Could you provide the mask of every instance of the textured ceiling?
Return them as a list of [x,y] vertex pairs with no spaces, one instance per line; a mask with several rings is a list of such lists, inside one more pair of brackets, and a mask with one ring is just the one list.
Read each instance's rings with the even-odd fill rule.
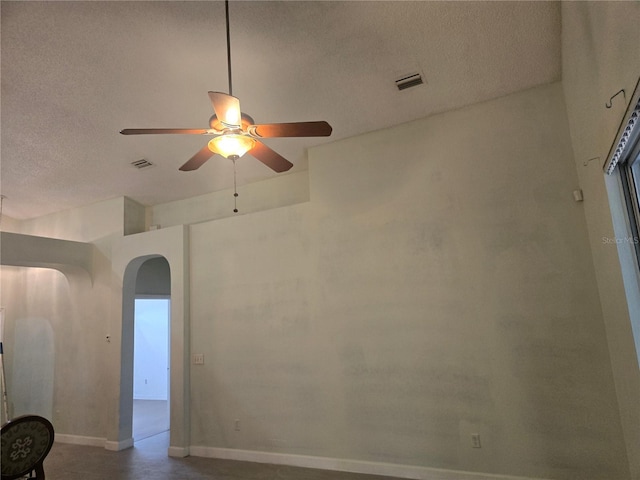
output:
[[[122,128],[206,128],[212,109],[206,91],[227,91],[224,3],[217,1],[171,2],[125,2],[1,1],[1,187],[5,214],[21,220],[125,194],[148,206],[233,187],[232,162],[216,156],[195,172],[180,172],[177,168],[206,143],[207,136],[123,136],[118,133]],[[560,7],[554,2],[412,2],[384,1],[316,2],[232,1],[230,6],[233,92],[240,100],[242,109],[260,123],[315,120],[327,120],[333,127],[333,135],[327,139],[272,139],[264,141],[295,164],[290,173],[307,169],[306,147],[387,127],[560,79]],[[238,162],[238,185],[268,178],[276,174],[248,155]],[[398,92],[393,80],[413,71],[422,71],[428,84]],[[129,163],[144,158],[155,166],[137,171]]]

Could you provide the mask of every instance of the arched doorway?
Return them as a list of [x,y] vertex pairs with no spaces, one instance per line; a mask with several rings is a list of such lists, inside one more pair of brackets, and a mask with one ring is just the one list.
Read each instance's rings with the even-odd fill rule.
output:
[[133,446],[132,426],[133,406],[134,315],[137,277],[140,269],[147,260],[161,257],[167,261],[170,267],[171,300],[170,305],[170,433],[168,455],[175,457],[189,456],[190,429],[189,418],[189,323],[188,252],[189,232],[187,226],[182,225],[123,237],[113,248],[112,265],[115,273],[121,280],[120,312],[114,312],[113,324],[118,326],[120,335],[114,336],[120,359],[113,364],[113,392],[107,412],[108,418],[106,449],[118,451]]
[[144,261],[138,270],[135,287],[134,324],[133,399],[133,417],[132,432],[134,443],[169,431],[170,427],[169,412],[170,394],[169,390],[170,374],[170,313],[171,281],[169,264],[164,257],[155,257]]
[[[149,255],[136,258],[127,265],[124,276],[122,297],[123,301],[122,350],[120,405],[120,426],[126,437],[131,438],[131,444],[157,434],[170,430],[170,421],[171,397],[169,393],[170,382],[170,345],[171,317],[170,313],[171,283],[171,274],[168,261],[161,255]],[[160,305],[154,305],[155,312],[151,310],[149,300],[158,300]],[[164,318],[149,318],[149,316],[157,316],[164,307]],[[158,373],[157,365],[159,361],[163,363],[163,373]],[[155,358],[144,358],[151,354]],[[158,329],[164,330],[161,334]]]

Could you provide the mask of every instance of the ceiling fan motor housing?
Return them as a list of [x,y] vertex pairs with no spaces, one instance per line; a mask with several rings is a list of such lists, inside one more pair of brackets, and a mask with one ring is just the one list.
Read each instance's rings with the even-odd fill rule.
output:
[[[210,128],[221,132],[228,129],[218,118],[216,114],[215,114],[210,117],[209,122]],[[242,131],[246,132],[250,126],[254,125],[254,121],[252,117],[244,113],[241,113],[241,123]]]

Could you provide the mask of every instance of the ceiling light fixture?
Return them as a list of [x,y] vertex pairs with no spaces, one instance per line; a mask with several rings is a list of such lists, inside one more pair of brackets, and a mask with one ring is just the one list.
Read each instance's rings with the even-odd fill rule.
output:
[[[162,128],[142,129],[124,129],[119,132],[124,135],[167,134],[207,135],[215,137],[178,169],[182,171],[196,170],[215,153],[233,161],[234,169],[234,197],[238,196],[236,185],[236,160],[248,153],[277,173],[288,171],[294,165],[262,142],[262,138],[295,137],[323,137],[331,135],[332,127],[325,121],[261,124],[255,124],[251,117],[241,112],[238,98],[233,96],[232,83],[231,54],[229,15],[229,0],[225,0],[225,13],[228,81],[229,93],[210,91],[208,93],[215,113],[209,120],[209,128],[191,129]],[[234,212],[239,211],[234,207]]]
[[208,146],[209,150],[222,156],[228,159],[236,159],[241,157],[255,146],[255,140],[247,135],[229,133],[214,138],[208,142]]
[[255,124],[253,119],[241,111],[239,99],[233,96],[231,50],[229,9],[230,0],[225,0],[225,15],[228,89],[228,94],[209,90],[208,94],[215,113],[209,120],[208,128],[164,128],[124,129],[119,132],[124,135],[168,134],[202,135],[215,136],[214,140],[205,145],[178,169],[182,171],[190,171],[198,169],[216,153],[231,159],[237,159],[247,153],[252,156],[277,173],[288,171],[294,165],[261,141],[266,138],[303,137],[324,137],[332,135],[332,127],[325,121],[316,121],[262,124]]
[[[229,159],[235,160],[241,157],[255,146],[255,141],[250,137],[241,134],[235,133],[241,123],[241,114],[239,109],[228,109],[224,118],[220,119],[222,125],[226,127],[222,135],[213,139],[208,143],[208,147],[212,152],[217,153]],[[225,15],[227,58],[229,96],[233,96],[231,61],[230,27],[229,14],[229,0],[225,0]],[[234,167],[234,177],[235,175],[235,165]]]

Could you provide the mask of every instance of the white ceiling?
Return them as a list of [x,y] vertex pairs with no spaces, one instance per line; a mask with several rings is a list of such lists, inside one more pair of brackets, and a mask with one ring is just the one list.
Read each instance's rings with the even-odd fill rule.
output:
[[[164,2],[1,1],[1,189],[5,214],[20,220],[124,195],[148,206],[233,187],[232,162],[216,156],[195,172],[179,172],[178,168],[207,142],[207,136],[121,136],[122,128],[207,128],[212,109],[206,91],[228,91],[223,1]],[[257,123],[326,120],[333,126],[333,135],[326,139],[272,139],[264,141],[295,164],[290,173],[307,169],[306,147],[387,127],[560,79],[560,8],[556,2],[525,2],[285,1],[232,1],[230,5],[233,89],[243,108]],[[247,155],[238,162],[238,185],[277,175]],[[417,70],[423,72],[428,84],[401,92],[396,90],[394,79]],[[129,164],[144,157],[155,166],[139,171]]]

